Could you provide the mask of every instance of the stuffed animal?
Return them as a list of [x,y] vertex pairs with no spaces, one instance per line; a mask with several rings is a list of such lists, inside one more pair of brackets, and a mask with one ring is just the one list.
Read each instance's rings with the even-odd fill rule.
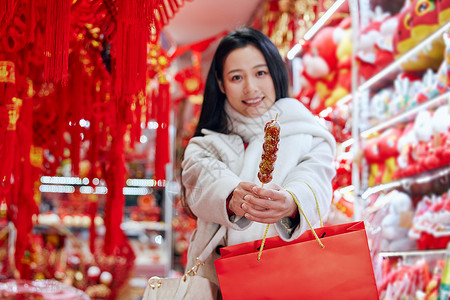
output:
[[388,117],[388,104],[390,103],[393,96],[393,90],[390,88],[385,88],[380,91],[372,97],[370,101],[370,106],[369,117],[371,123],[376,124],[384,120]]
[[336,54],[338,36],[341,31],[332,26],[328,26],[323,28],[317,33],[309,44],[305,47],[307,51],[302,58],[303,70],[302,76],[308,81],[310,86],[314,91],[319,103],[314,103],[311,100],[310,108],[313,113],[318,113],[325,108],[325,99],[327,99],[336,85],[337,73],[337,66],[338,60]]
[[450,116],[449,109],[447,105],[443,105],[436,109],[433,115],[432,121],[433,131],[432,151],[428,154],[425,162],[427,169],[433,169],[442,166],[446,165],[450,161],[450,157],[446,157],[445,154],[450,152],[450,149],[446,150],[450,142],[449,138],[450,134]]
[[438,13],[438,17],[439,25],[442,26],[446,24],[450,19],[450,0],[438,0],[434,3],[436,3]]
[[402,134],[402,128],[393,127],[383,132],[378,139],[378,147],[380,154],[381,159],[384,160],[384,165],[385,165],[381,180],[382,183],[386,183],[391,181],[394,179],[394,175],[397,169],[397,158],[399,154],[398,147],[398,142]]
[[351,19],[347,18],[341,22],[335,32],[340,32],[340,36],[338,38],[338,45],[336,50],[337,64],[337,79],[336,84],[333,90],[329,96],[325,101],[325,107],[330,107],[337,103],[341,99],[345,96],[350,93],[351,89],[351,71],[352,65],[351,65],[353,46],[352,40]]
[[381,157],[378,145],[378,137],[373,137],[375,138],[368,139],[365,144],[363,148],[364,156],[369,166],[369,171],[368,186],[373,186],[381,183],[382,174],[384,173],[384,165],[383,158]]
[[415,168],[414,163],[415,161],[413,157],[413,150],[417,143],[417,139],[414,130],[414,122],[408,123],[403,130],[402,135],[398,140],[397,147],[399,154],[397,158],[397,169],[394,174],[395,178],[399,179],[413,174]]
[[[398,15],[398,25],[396,33],[393,38],[394,46],[394,55],[396,59],[400,57],[419,43],[425,38],[434,32],[439,28],[437,17],[437,11],[433,1],[425,0],[414,0],[406,5]],[[417,71],[423,71],[429,68],[436,70],[442,60],[443,43],[437,39],[422,51],[414,58],[402,64],[403,70],[412,72]]]
[[404,251],[414,249],[416,243],[407,236],[411,225],[412,218],[414,213],[411,199],[408,194],[395,190],[394,190],[385,195],[389,200],[389,207],[387,215],[384,218],[381,223],[382,235],[383,239],[382,244],[382,250],[387,251]]
[[376,7],[373,13],[372,21],[361,31],[359,44],[356,54],[356,59],[359,64],[358,72],[363,78],[368,79],[380,71],[388,65],[394,60],[393,45],[393,37],[396,32],[398,24],[398,18],[387,13],[382,12],[380,7]]

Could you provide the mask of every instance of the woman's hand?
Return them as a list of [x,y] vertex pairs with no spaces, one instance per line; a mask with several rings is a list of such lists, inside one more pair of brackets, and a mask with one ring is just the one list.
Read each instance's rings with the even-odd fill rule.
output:
[[229,208],[238,216],[244,216],[249,220],[267,224],[272,224],[281,220],[282,218],[294,215],[298,208],[294,200],[290,194],[279,186],[275,184],[267,184],[264,188],[260,187],[255,184],[247,182],[241,182],[235,190],[229,204]]
[[[240,182],[239,184],[233,192],[232,198],[229,200],[228,208],[235,213],[235,215],[240,217],[244,216],[245,212],[242,208],[246,205],[250,205],[244,198],[245,196],[250,194],[257,198],[257,194],[254,194],[253,189],[258,187],[257,185],[251,182]],[[263,207],[261,207],[255,204],[251,204],[254,210],[264,211],[266,209]]]

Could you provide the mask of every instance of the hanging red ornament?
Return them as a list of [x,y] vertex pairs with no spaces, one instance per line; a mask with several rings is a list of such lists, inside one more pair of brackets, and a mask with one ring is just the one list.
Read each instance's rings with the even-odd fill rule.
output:
[[125,201],[123,192],[123,188],[125,184],[125,175],[126,171],[125,167],[124,148],[125,125],[119,123],[112,140],[110,153],[109,166],[105,175],[108,189],[107,200],[105,210],[105,241],[104,250],[107,255],[110,255],[122,242],[124,235],[120,227],[123,219],[124,207]]
[[156,118],[158,125],[156,132],[155,151],[155,168],[154,179],[158,182],[166,179],[166,174],[165,170],[166,166],[170,161],[170,143],[169,136],[170,114],[171,107],[170,88],[170,83],[166,79],[164,75],[160,75],[159,82],[159,90],[158,101],[156,107],[157,111]]
[[203,91],[204,85],[201,76],[199,72],[198,71],[197,73],[195,68],[188,68],[182,71],[181,71],[174,76],[175,80],[180,83],[185,95],[197,95]]

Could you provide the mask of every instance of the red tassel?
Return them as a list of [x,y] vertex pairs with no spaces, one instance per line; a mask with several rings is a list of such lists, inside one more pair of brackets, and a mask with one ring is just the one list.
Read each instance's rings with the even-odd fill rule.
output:
[[[25,99],[23,102],[19,121],[17,124],[17,135],[21,137],[17,141],[17,152],[15,161],[14,174],[15,181],[11,197],[15,207],[16,215],[12,218],[17,230],[16,251],[15,255],[16,267],[20,273],[20,277],[24,279],[29,279],[31,274],[30,259],[32,225],[32,215],[39,213],[37,198],[35,196],[34,183],[38,180],[42,165],[38,168],[32,167],[36,164],[31,162],[31,148],[33,132],[33,103],[32,99]],[[42,152],[41,156],[39,161],[42,161]]]
[[[95,219],[97,212],[98,205],[97,200],[95,195],[91,195],[89,199],[90,203],[89,204],[89,214],[91,221],[90,230],[89,228],[90,236],[90,241],[89,245],[91,253],[95,253],[95,242],[97,234],[96,233],[96,228]],[[94,185],[93,188],[95,189]]]
[[49,82],[47,81],[61,82],[66,85],[68,78],[68,66],[69,48],[70,26],[70,9],[72,0],[47,0],[46,34],[45,52],[44,53],[46,57],[44,67],[44,81]]
[[120,227],[123,219],[124,207],[125,201],[123,192],[123,188],[125,183],[125,172],[124,143],[125,125],[119,125],[119,128],[113,138],[111,147],[110,158],[110,164],[106,176],[108,191],[107,200],[105,210],[105,254],[109,255],[123,242],[123,233]]
[[0,32],[4,32],[4,28],[8,25],[11,20],[12,19],[15,6],[15,0],[2,0],[0,3]]
[[9,61],[0,61],[0,140],[0,167],[0,183],[2,183],[6,191],[10,188],[10,179],[13,167],[15,149],[16,133],[16,125],[19,115],[21,102],[22,101],[14,97],[16,91],[15,86],[15,66],[13,62]]
[[170,85],[164,78],[160,78],[158,102],[156,107],[157,111],[157,119],[158,127],[156,131],[155,152],[155,170],[154,179],[157,181],[166,179],[166,175],[165,170],[166,166],[170,161],[170,147],[169,136],[170,114],[171,105],[170,92]]
[[[137,0],[133,1],[125,0],[119,0],[117,40],[115,44],[117,48],[116,55],[115,92],[118,100],[123,102],[128,106],[134,100],[131,98],[141,92],[145,93],[147,58],[147,43],[149,39],[150,10],[152,0]],[[119,110],[122,106],[118,105]]]

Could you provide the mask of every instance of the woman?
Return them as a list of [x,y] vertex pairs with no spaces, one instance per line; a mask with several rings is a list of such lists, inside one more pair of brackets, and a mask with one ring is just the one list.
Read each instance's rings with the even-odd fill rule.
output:
[[[268,237],[277,235],[287,241],[298,238],[308,227],[290,193],[297,197],[303,210],[312,224],[318,223],[319,219],[314,193],[318,200],[321,214],[325,215],[329,210],[332,194],[331,181],[335,174],[333,163],[335,151],[335,142],[332,136],[297,99],[288,98],[288,76],[286,68],[276,46],[260,31],[250,28],[243,28],[229,34],[218,45],[208,74],[201,113],[196,131],[186,148],[182,168],[182,181],[188,206],[197,219],[197,228],[192,236],[188,254],[188,270],[194,265],[198,256],[221,225],[227,226],[227,232],[220,245],[225,246],[261,239],[267,224],[274,224],[269,227]],[[262,187],[257,176],[261,158],[265,124],[277,116],[281,126],[279,148],[272,181]],[[200,269],[198,273],[218,285],[213,261],[220,256],[216,250]]]

